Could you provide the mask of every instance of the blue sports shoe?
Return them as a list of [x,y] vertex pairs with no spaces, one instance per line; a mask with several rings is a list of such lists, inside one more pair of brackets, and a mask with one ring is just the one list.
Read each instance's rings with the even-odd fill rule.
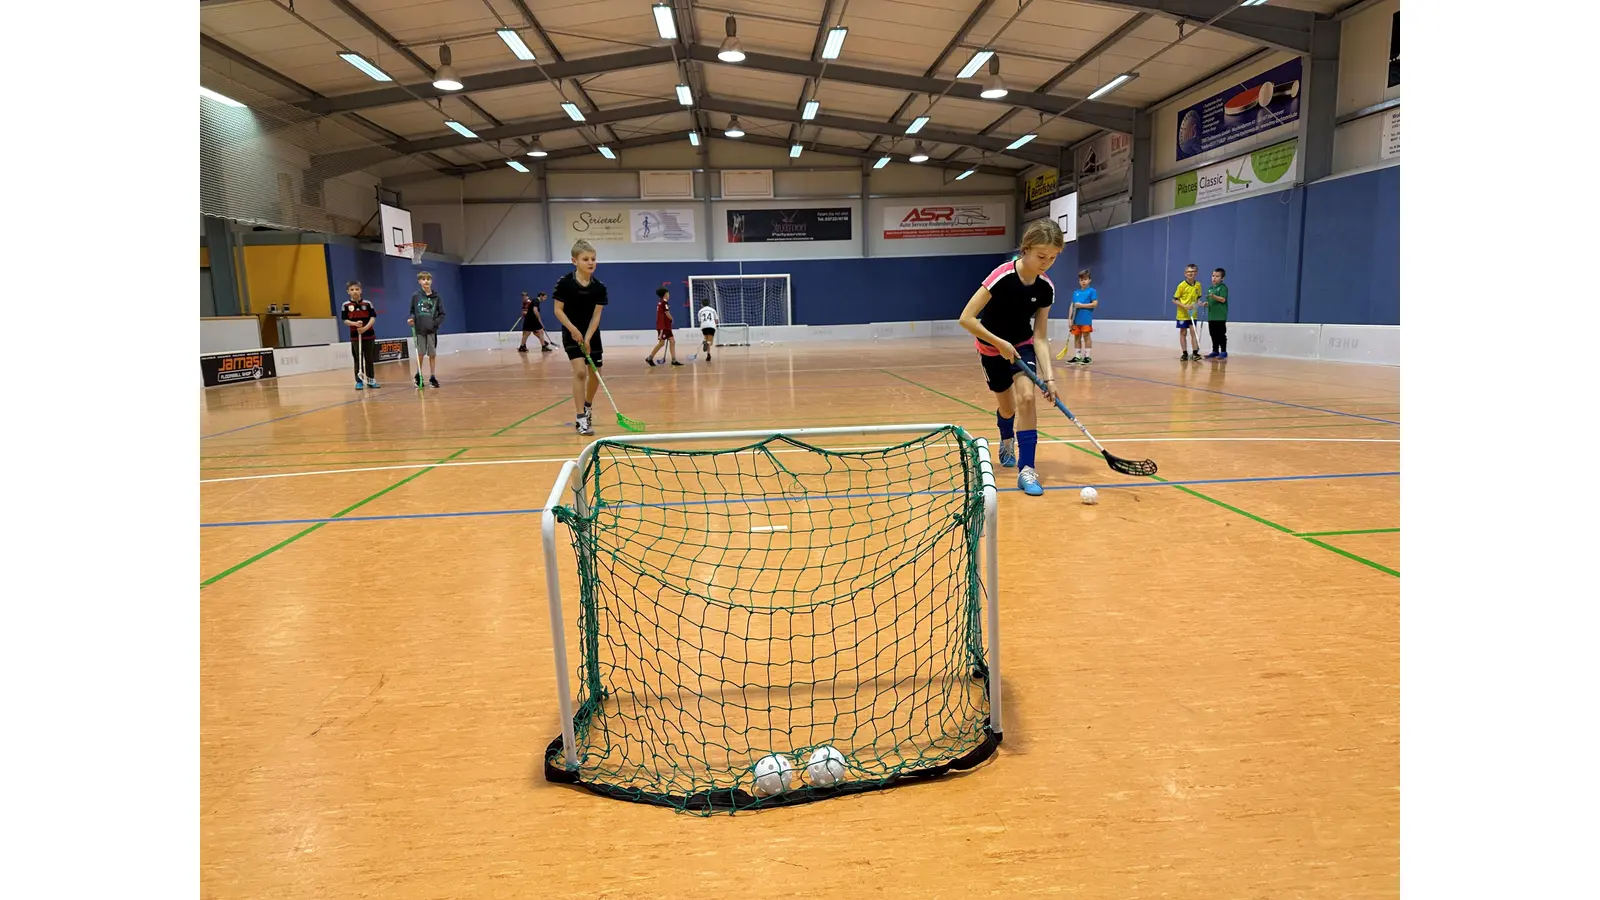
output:
[[355,384],[355,390],[362,390],[366,387],[363,382],[358,379]]
[[1018,478],[1018,487],[1030,496],[1042,495],[1043,490],[1039,483],[1038,477],[1034,468],[1030,466],[1021,468]]
[[1016,443],[1015,438],[1010,439],[1005,439],[1001,441],[999,451],[999,460],[1002,467],[1015,467],[1017,464]]

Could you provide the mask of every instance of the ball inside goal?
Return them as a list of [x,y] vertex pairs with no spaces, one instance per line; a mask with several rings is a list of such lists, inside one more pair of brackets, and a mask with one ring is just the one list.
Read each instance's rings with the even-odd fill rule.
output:
[[[549,575],[558,675],[569,719],[545,753],[545,777],[614,798],[706,814],[799,803],[882,788],[978,765],[998,748],[998,679],[991,680],[994,619],[979,570],[994,486],[985,444],[954,426],[937,426],[867,449],[825,449],[808,434],[772,434],[709,450],[602,438],[564,469],[546,516],[546,565],[556,559],[555,522],[564,525],[577,562],[579,593],[575,623],[565,620],[556,575]],[[564,667],[569,633],[575,633],[576,665]]]

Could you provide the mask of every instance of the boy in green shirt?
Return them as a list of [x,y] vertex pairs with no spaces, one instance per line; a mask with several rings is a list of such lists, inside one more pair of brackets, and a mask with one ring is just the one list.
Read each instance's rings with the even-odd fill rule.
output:
[[1228,314],[1228,288],[1224,281],[1225,269],[1218,267],[1212,272],[1211,283],[1206,292],[1205,303],[1208,310],[1209,328],[1212,347],[1212,352],[1205,357],[1209,359],[1227,359],[1227,342],[1226,329]]

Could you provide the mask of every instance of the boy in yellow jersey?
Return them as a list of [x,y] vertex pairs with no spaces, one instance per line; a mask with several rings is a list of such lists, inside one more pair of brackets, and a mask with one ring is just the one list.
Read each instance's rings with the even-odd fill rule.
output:
[[1190,361],[1192,343],[1192,359],[1197,361],[1202,358],[1199,352],[1198,339],[1193,320],[1201,295],[1202,289],[1197,280],[1198,266],[1192,263],[1185,267],[1184,279],[1176,286],[1173,302],[1177,307],[1176,320],[1182,354],[1179,361]]

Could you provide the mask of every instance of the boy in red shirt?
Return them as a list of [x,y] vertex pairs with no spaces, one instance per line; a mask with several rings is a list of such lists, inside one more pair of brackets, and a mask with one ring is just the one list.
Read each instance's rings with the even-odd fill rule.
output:
[[683,366],[676,356],[676,344],[672,326],[673,322],[669,308],[668,290],[664,285],[656,290],[658,301],[656,313],[656,329],[658,336],[658,342],[652,349],[647,357],[647,363],[653,367],[657,365],[655,355],[665,344],[669,349],[672,366]]

